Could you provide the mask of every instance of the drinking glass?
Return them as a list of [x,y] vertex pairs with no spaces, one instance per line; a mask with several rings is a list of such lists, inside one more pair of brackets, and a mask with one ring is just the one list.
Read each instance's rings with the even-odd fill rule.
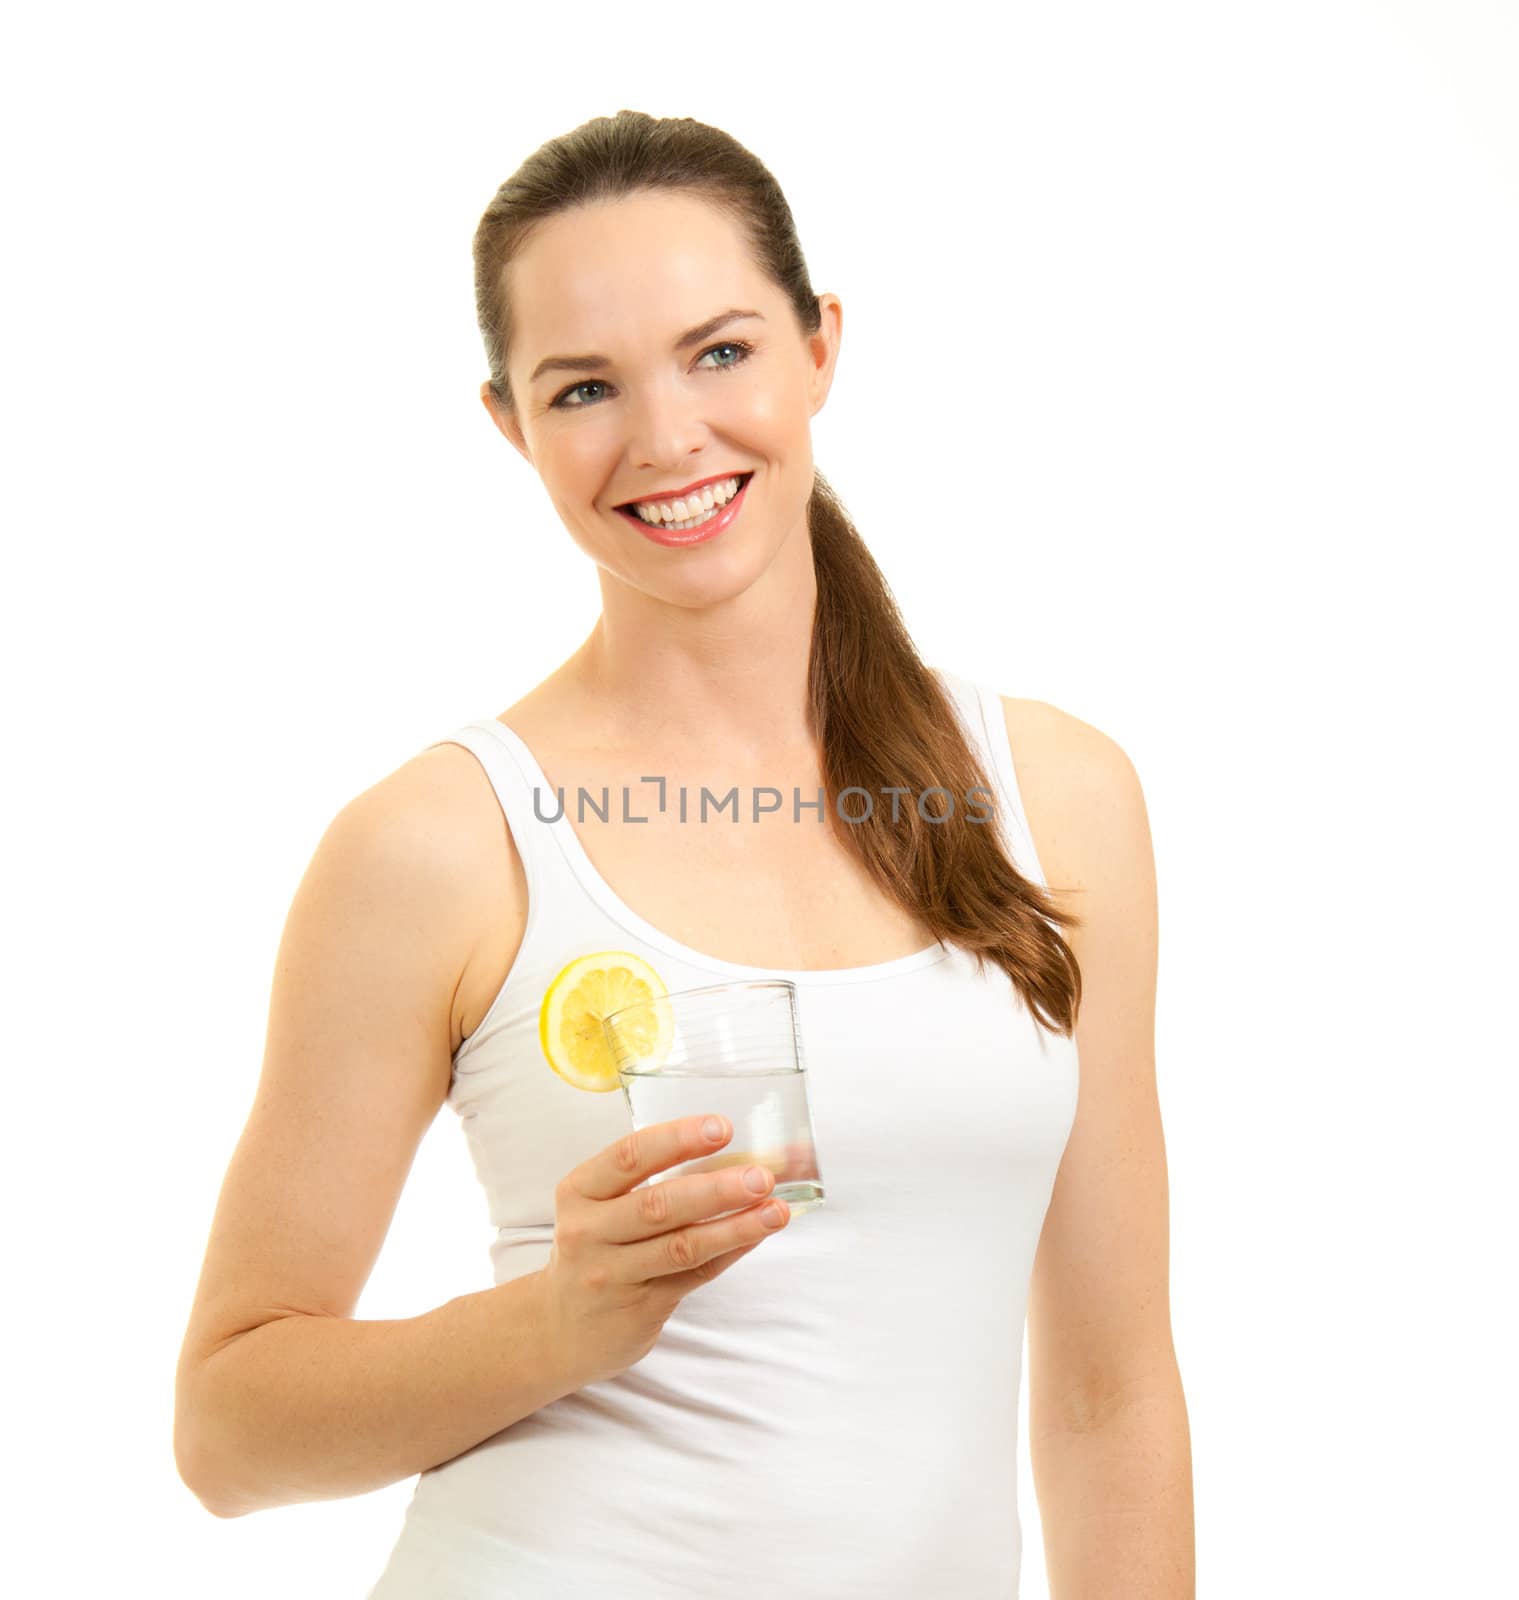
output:
[[718,1114],[728,1118],[734,1131],[728,1143],[711,1156],[695,1158],[653,1174],[647,1182],[738,1165],[760,1164],[775,1174],[773,1196],[787,1202],[794,1216],[823,1205],[824,1190],[815,1148],[793,983],[782,979],[723,983],[670,993],[616,1010],[603,1019],[603,1028],[636,1129],[690,1115]]

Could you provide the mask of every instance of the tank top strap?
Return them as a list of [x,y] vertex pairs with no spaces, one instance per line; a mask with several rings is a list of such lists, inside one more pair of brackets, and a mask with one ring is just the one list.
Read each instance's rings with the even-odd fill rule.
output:
[[479,718],[464,725],[446,738],[434,743],[455,743],[473,752],[488,777],[508,825],[527,880],[529,899],[535,904],[544,901],[546,887],[557,878],[572,879],[562,853],[553,840],[552,812],[545,818],[538,806],[553,807],[557,797],[543,792],[537,766],[523,760],[510,730],[494,718]]
[[995,810],[1003,841],[1019,873],[1041,887],[1047,886],[1021,799],[1000,693],[993,689],[937,667],[934,671],[950,694],[968,738],[981,760],[995,788]]

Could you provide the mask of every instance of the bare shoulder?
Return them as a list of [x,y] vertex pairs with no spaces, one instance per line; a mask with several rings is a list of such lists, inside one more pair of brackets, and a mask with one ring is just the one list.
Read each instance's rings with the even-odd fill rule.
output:
[[1036,783],[1053,782],[1105,788],[1128,779],[1135,771],[1126,752],[1110,735],[1053,704],[1038,700],[1001,696],[1005,722],[1020,784],[1026,768]]
[[483,1017],[520,945],[527,914],[527,883],[522,863],[490,779],[474,753],[460,745],[444,741],[420,751],[350,803],[349,810],[363,818],[376,850],[387,850],[406,865],[411,891],[431,902],[447,929],[457,972],[451,1015],[451,1050],[455,1051]]
[[1107,733],[1047,701],[1001,696],[1019,789],[1039,857],[1052,892],[1075,892],[1072,909],[1078,909],[1089,888],[1122,867],[1132,870],[1134,855],[1149,852],[1149,835],[1140,777],[1126,751]]

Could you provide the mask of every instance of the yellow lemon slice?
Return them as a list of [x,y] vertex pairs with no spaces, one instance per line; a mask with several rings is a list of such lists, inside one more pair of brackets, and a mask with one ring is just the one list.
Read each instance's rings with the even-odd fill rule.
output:
[[[668,994],[668,989],[658,973],[641,957],[626,951],[604,951],[577,958],[562,968],[546,989],[540,1012],[540,1040],[544,1054],[553,1070],[573,1087],[592,1092],[608,1092],[620,1088],[617,1070],[601,1026],[603,1018],[620,1008]],[[658,1066],[673,1044],[673,1027],[667,1007],[655,1007],[648,1015],[647,1028],[626,1035],[640,1062]]]

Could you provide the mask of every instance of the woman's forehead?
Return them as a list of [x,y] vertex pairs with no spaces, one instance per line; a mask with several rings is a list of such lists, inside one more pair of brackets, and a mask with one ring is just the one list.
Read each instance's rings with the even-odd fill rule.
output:
[[576,208],[552,217],[527,239],[512,265],[512,286],[520,298],[529,296],[545,310],[562,304],[572,314],[588,316],[600,305],[624,301],[631,293],[643,298],[680,295],[688,290],[721,291],[727,280],[736,277],[735,290],[754,277],[754,266],[741,231],[725,216],[685,196],[634,196],[621,201]]
[[634,227],[603,217],[562,220],[567,226],[536,235],[511,266],[509,283],[516,345],[513,358],[534,367],[542,360],[564,354],[614,354],[644,346],[660,350],[672,349],[689,330],[729,308],[751,309],[768,316],[775,294],[747,254],[735,229],[719,218],[720,226],[690,231]]

